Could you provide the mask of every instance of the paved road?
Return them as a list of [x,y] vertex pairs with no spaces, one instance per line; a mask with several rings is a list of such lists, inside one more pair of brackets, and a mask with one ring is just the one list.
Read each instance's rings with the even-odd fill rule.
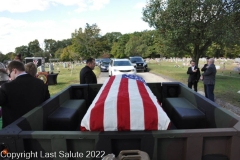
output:
[[[148,83],[155,82],[170,82],[169,80],[157,75],[147,72],[141,72],[139,73],[136,74],[140,76]],[[98,83],[100,84],[104,83],[104,82],[108,77],[108,72],[101,72],[101,73],[98,78]]]

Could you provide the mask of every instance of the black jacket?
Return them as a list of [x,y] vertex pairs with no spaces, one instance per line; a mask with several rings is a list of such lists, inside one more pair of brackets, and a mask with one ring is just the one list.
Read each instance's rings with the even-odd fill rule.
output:
[[10,124],[28,112],[42,103],[50,97],[50,95],[48,90],[48,86],[44,84],[42,80],[36,78],[28,74],[24,74],[26,75],[21,75],[16,78],[16,79],[3,84],[0,89],[0,106],[2,106],[2,112],[3,128]]
[[199,81],[200,77],[200,71],[198,67],[196,65],[194,69],[197,69],[197,72],[193,72],[192,69],[192,67],[189,67],[187,73],[188,74],[189,74],[188,82],[192,82]]
[[203,72],[205,72],[207,69],[208,64],[205,64],[201,70]]
[[97,83],[97,79],[96,76],[90,67],[86,66],[85,67],[84,66],[80,72],[80,84],[95,84]]
[[203,81],[205,85],[210,85],[208,84],[214,85],[215,83],[216,72],[217,72],[216,68],[214,64],[213,64],[209,65],[209,66],[206,71],[202,74],[204,78]]

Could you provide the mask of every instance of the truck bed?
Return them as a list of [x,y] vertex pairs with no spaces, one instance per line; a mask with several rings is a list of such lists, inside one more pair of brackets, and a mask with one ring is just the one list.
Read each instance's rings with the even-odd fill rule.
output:
[[[89,85],[71,85],[42,104],[29,112],[22,117],[0,131],[0,139],[2,149],[7,148],[10,153],[37,153],[37,157],[30,157],[33,159],[41,159],[39,154],[46,155],[53,155],[44,158],[49,159],[101,159],[101,155],[106,155],[111,153],[118,155],[121,150],[141,150],[147,152],[152,160],[196,160],[207,159],[208,155],[216,156],[224,156],[230,160],[240,160],[240,154],[239,150],[240,146],[240,128],[239,117],[220,107],[215,103],[209,100],[178,82],[172,82],[170,83],[148,83],[148,85],[157,98],[172,121],[171,129],[163,131],[131,131],[117,132],[113,131],[99,132],[80,131],[79,125],[91,102],[88,97],[90,90],[92,95],[96,95],[101,87],[101,84]],[[75,120],[80,122],[63,130],[64,124],[56,128],[49,125],[49,119],[58,109],[70,100],[79,100],[84,101],[82,106],[77,109],[79,119]],[[170,101],[175,99],[184,99],[184,104],[188,103],[195,107],[204,114],[199,125],[193,125],[184,116],[181,111],[177,110],[174,103],[170,103]],[[184,119],[183,124],[191,124],[191,125],[183,125],[175,124],[180,121],[179,117]],[[21,158],[26,160],[26,157]]]

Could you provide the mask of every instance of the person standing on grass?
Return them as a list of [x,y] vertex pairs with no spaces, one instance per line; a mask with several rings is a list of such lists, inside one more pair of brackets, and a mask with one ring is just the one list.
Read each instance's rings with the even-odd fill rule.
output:
[[[86,66],[81,69],[80,74],[80,84],[97,84],[97,79],[95,73],[93,71],[95,67],[95,59],[91,58],[88,58],[86,62]],[[94,99],[97,93],[92,89],[89,86],[88,93],[88,105],[90,105]]]
[[189,74],[188,83],[188,87],[192,89],[192,86],[194,86],[194,91],[198,92],[197,91],[197,88],[198,82],[200,78],[200,71],[198,67],[196,65],[195,67],[195,62],[196,61],[192,60],[190,62],[191,65],[188,69],[187,74]]
[[[205,64],[204,65],[202,69],[200,70],[203,72],[205,72],[207,70],[208,66],[209,57],[206,58],[207,63]],[[204,85],[204,87],[205,97],[208,98],[207,94],[206,85]],[[200,78],[203,80],[203,77]]]
[[214,58],[210,58],[208,61],[208,66],[206,70],[202,75],[203,77],[203,82],[205,86],[206,84],[206,88],[207,98],[213,101],[213,102],[215,101],[214,98],[214,91],[215,83],[216,71],[217,73],[216,68],[214,64]]
[[95,59],[91,58],[89,58],[88,60],[87,58],[86,65],[86,66],[81,69],[80,74],[80,84],[97,84],[97,80],[96,76],[93,71],[95,67]]

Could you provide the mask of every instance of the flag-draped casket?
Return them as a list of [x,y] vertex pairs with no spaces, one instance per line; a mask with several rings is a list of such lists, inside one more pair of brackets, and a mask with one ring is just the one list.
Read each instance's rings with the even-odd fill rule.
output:
[[124,131],[157,130],[166,130],[170,124],[170,120],[158,102],[157,98],[154,95],[143,79],[141,77],[134,75],[125,75],[121,75],[113,76],[107,79],[103,85],[92,103],[89,108],[81,122],[80,127],[82,131],[86,130],[91,131]]

